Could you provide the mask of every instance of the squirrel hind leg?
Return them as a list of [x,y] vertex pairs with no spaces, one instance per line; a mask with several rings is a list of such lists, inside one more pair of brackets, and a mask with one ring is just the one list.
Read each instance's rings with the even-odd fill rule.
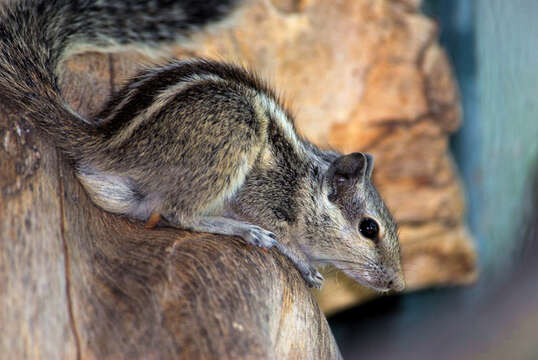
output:
[[146,196],[138,191],[136,186],[130,178],[124,176],[102,172],[92,168],[85,167],[77,172],[77,176],[93,202],[101,208],[108,212],[125,215],[140,220],[146,220],[151,216],[155,209],[159,207],[159,200],[151,196]]

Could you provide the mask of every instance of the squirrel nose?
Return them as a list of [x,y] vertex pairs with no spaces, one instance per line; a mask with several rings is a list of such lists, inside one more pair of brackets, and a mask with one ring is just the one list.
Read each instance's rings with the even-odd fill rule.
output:
[[403,274],[395,274],[395,276],[388,283],[388,287],[395,291],[399,292],[404,290],[405,288],[405,280],[403,276]]

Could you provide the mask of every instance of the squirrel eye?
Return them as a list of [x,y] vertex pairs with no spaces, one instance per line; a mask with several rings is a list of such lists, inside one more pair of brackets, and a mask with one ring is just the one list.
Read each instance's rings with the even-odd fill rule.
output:
[[362,235],[369,239],[373,240],[377,240],[377,239],[379,232],[379,227],[377,223],[377,222],[370,218],[365,218],[360,222],[359,226],[359,230]]

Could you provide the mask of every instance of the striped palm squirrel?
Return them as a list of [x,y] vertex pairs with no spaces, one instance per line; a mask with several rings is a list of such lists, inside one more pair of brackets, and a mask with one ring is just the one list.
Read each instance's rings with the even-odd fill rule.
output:
[[202,59],[175,61],[140,72],[112,97],[95,119],[85,119],[70,107],[62,97],[58,82],[62,61],[71,55],[89,48],[115,52],[125,46],[154,48],[183,38],[203,27],[229,17],[240,0],[19,0],[5,5],[0,14],[0,97],[7,106],[21,112],[34,125],[50,136],[74,164],[78,178],[93,201],[104,210],[145,221],[158,214],[170,225],[194,231],[239,236],[248,243],[263,247],[275,247],[292,261],[310,286],[320,287],[323,280],[315,265],[332,264],[362,284],[381,291],[402,289],[404,285],[396,224],[371,181],[373,157],[365,153],[340,154],[320,149],[297,134],[292,116],[283,106],[270,87],[251,72],[230,64]]

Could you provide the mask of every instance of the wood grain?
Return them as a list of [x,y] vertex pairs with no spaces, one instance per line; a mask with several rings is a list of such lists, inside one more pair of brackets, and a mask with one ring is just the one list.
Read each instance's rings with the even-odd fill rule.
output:
[[[0,254],[0,300],[2,332],[0,352],[12,358],[155,359],[168,358],[191,359],[303,359],[340,358],[339,351],[323,314],[314,297],[291,263],[274,251],[266,251],[246,245],[239,239],[167,229],[145,229],[144,224],[106,213],[93,205],[74,176],[72,166],[58,154],[51,143],[26,125],[23,114],[11,114],[2,107],[0,114],[1,163]],[[100,106],[114,81],[114,68],[123,72],[121,57],[87,54],[68,62],[62,85],[67,99],[81,113],[88,114]]]

